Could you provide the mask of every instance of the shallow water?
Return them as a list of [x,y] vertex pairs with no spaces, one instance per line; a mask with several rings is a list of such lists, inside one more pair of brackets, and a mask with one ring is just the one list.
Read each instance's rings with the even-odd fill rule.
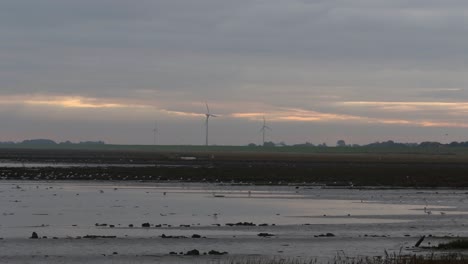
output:
[[[80,163],[46,162],[24,162],[8,161],[2,160],[0,163],[0,167],[7,168],[45,168],[49,167],[54,168],[61,168],[84,167],[110,167],[108,166],[117,167],[146,167],[155,166],[155,164],[125,164],[119,163],[115,164],[101,163]],[[157,165],[160,166],[165,166],[163,165]]]
[[[103,251],[117,250],[123,259],[130,254],[135,254],[145,259],[147,255],[167,258],[170,251],[186,251],[195,248],[228,251],[232,254],[331,257],[342,249],[351,254],[381,254],[384,249],[397,251],[415,243],[418,236],[431,234],[435,236],[466,236],[468,206],[464,203],[468,195],[464,190],[379,190],[299,188],[288,186],[273,187],[175,183],[161,184],[152,183],[68,182],[1,181],[0,186],[0,244],[8,253],[1,253],[4,260],[20,256],[38,255],[81,256],[78,247],[83,248],[97,256]],[[115,235],[118,239],[76,240],[76,236],[95,235]],[[227,223],[250,222],[269,226],[226,226]],[[49,238],[39,241],[27,239],[33,231]],[[188,237],[187,239],[161,239],[161,234]],[[260,232],[274,233],[274,237],[267,239],[256,236]],[[189,237],[196,233],[208,238],[195,241]],[[318,235],[332,232],[336,237],[323,238]],[[142,228],[141,224],[147,222],[153,225],[149,228]],[[96,227],[96,223],[109,225]],[[57,240],[49,239],[56,236]]]
[[[266,190],[260,188],[230,187],[221,189],[213,185],[200,186],[142,185],[117,186],[110,183],[93,184],[71,183],[45,183],[10,182],[0,184],[0,205],[3,211],[1,217],[2,228],[15,230],[6,232],[10,237],[23,228],[45,225],[50,226],[56,231],[60,228],[67,232],[67,228],[75,224],[90,231],[95,230],[95,223],[105,223],[123,227],[132,224],[138,226],[145,222],[156,224],[204,226],[242,222],[264,223],[280,225],[318,224],[381,223],[409,221],[405,219],[395,219],[394,216],[421,215],[421,209],[425,207],[435,211],[446,210],[452,208],[436,205],[379,203],[375,201],[359,200],[330,199],[317,197],[318,190],[308,190],[298,193],[292,188],[281,188]],[[465,213],[463,212],[445,212],[449,213]],[[337,192],[332,189],[327,192]],[[58,233],[53,235],[67,235]]]

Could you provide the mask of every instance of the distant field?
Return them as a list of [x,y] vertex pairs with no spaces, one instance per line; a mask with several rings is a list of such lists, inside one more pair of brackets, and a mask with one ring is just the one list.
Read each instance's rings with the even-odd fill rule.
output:
[[297,154],[320,153],[356,153],[409,154],[447,155],[468,155],[468,147],[409,147],[411,146],[404,147],[400,146],[390,147],[368,147],[364,146],[354,147],[331,147],[309,146],[278,146],[274,147],[254,146],[212,146],[190,145],[117,145],[105,144],[101,145],[75,144],[37,145],[31,144],[16,144],[12,145],[0,145],[0,150],[28,149],[33,150],[77,150],[100,151],[115,151],[138,152],[173,153],[229,153],[233,152],[248,153],[293,153]]

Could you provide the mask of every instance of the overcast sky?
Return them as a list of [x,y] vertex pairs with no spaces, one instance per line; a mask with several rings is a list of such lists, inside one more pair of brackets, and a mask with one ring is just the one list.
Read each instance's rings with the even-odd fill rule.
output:
[[210,119],[210,144],[227,145],[242,145],[261,142],[261,129],[263,115],[272,129],[267,134],[267,140],[292,144],[305,142],[334,144],[338,139],[359,144],[392,139],[399,142],[442,141],[468,141],[468,0],[456,0],[230,0],[1,0],[0,6],[0,141],[45,138],[61,141],[101,140],[117,144],[152,144],[155,121],[159,128],[158,144],[204,144],[205,101],[218,117]]

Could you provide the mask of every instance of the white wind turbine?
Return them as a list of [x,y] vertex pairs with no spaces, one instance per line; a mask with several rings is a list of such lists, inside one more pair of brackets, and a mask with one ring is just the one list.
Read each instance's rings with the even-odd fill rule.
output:
[[209,125],[209,118],[212,117],[217,117],[217,116],[210,113],[210,110],[208,104],[206,103],[207,112],[205,114],[206,118],[205,122],[206,132],[206,138],[205,145],[208,146],[208,141],[209,143],[208,139]]
[[271,131],[272,129],[268,126],[266,124],[266,120],[264,116],[263,118],[263,124],[260,130],[262,133],[262,142],[264,146],[265,144],[265,137],[266,131],[267,129]]

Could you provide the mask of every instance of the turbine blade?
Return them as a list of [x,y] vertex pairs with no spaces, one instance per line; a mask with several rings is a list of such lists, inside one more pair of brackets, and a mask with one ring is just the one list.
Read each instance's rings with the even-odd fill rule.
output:
[[207,110],[207,114],[210,114],[210,110],[208,104],[206,103],[205,102]]

